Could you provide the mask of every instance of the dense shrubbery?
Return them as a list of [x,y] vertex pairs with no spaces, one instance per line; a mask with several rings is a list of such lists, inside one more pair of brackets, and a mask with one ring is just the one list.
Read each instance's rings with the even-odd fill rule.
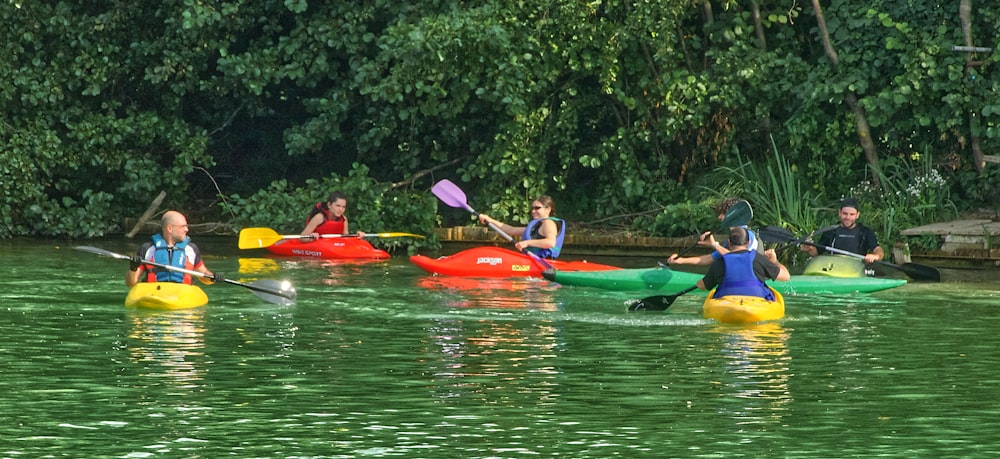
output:
[[[777,181],[794,176],[801,189],[780,188],[781,198],[757,203],[762,213],[806,227],[813,207],[847,193],[857,182],[878,180],[883,194],[898,191],[894,159],[916,157],[940,171],[963,206],[981,207],[998,203],[996,164],[979,171],[973,161],[973,145],[988,153],[1000,144],[1000,75],[995,74],[998,52],[970,55],[950,50],[966,42],[957,12],[929,0],[901,2],[835,1],[823,11],[837,58],[826,52],[812,5],[722,0],[683,2],[416,1],[318,2],[275,0],[212,2],[168,0],[153,2],[0,2],[0,38],[9,48],[0,58],[0,216],[0,238],[21,235],[84,237],[106,234],[122,217],[139,215],[161,189],[169,192],[164,207],[237,211],[236,223],[297,226],[305,205],[329,190],[331,177],[350,177],[358,224],[427,234],[433,222],[430,173],[405,192],[390,187],[418,172],[449,164],[446,176],[460,182],[481,209],[503,218],[522,218],[525,201],[543,193],[557,197],[562,215],[576,222],[601,221],[655,234],[685,236],[711,222],[693,216],[695,208],[730,186],[718,171],[769,162],[778,150]],[[1000,5],[976,1],[969,28],[973,40],[987,44],[1000,34]],[[219,179],[222,188],[187,186],[200,167]],[[955,210],[933,217],[929,206],[912,219],[942,218]],[[229,206],[217,206],[218,194],[236,194]],[[896,208],[889,234],[906,220]],[[859,138],[872,141],[868,159]]]

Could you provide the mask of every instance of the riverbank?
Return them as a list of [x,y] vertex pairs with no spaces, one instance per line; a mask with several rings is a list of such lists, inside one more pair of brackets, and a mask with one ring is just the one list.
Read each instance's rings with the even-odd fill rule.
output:
[[[908,236],[939,236],[943,242],[940,250],[922,250],[912,247],[901,246],[893,247],[893,258],[897,263],[916,262],[943,268],[983,270],[1000,270],[1000,250],[993,241],[1000,240],[1000,222],[989,219],[972,219],[938,223],[905,230],[901,233]],[[610,234],[568,234],[565,240],[563,251],[564,256],[583,257],[588,256],[665,258],[671,254],[690,248],[696,241],[695,237],[678,238],[638,236],[627,232],[618,232]],[[452,252],[485,244],[508,244],[505,240],[489,228],[465,226],[459,227],[437,228],[433,230],[442,244],[444,252]],[[189,228],[192,235],[235,236],[239,231],[225,223],[192,223]],[[159,232],[158,222],[148,221],[139,230],[136,237]],[[695,247],[688,253],[695,256],[706,253],[706,249]],[[136,220],[124,221],[123,228],[134,228]]]

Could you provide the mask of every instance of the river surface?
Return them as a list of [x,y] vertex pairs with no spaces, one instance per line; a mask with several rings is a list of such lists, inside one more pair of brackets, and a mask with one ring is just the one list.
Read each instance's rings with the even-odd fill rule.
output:
[[702,318],[699,296],[683,296],[666,312],[628,313],[624,301],[646,295],[558,285],[542,280],[455,279],[425,275],[399,253],[389,262],[351,264],[268,258],[263,251],[238,251],[234,239],[199,240],[210,268],[237,280],[288,279],[298,288],[298,303],[289,307],[267,303],[243,287],[225,284],[204,287],[211,301],[203,308],[173,312],[134,311],[123,307],[125,261],[73,250],[80,243],[131,255],[140,240],[110,239],[80,242],[0,240],[0,457],[217,458],[221,457],[402,458],[643,457],[713,458],[748,457],[995,457],[1000,445],[996,427],[1000,412],[1000,282],[959,282],[969,276],[951,272],[943,283],[914,283],[881,293],[832,296],[787,296],[787,318],[755,326],[725,326]]

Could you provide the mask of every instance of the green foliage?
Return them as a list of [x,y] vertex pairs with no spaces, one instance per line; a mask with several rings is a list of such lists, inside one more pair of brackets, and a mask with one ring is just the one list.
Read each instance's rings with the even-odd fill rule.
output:
[[737,167],[722,167],[720,170],[732,186],[723,188],[725,194],[714,192],[718,197],[739,196],[750,202],[754,210],[754,221],[761,226],[773,225],[788,228],[799,234],[806,234],[818,228],[817,210],[822,195],[803,185],[803,181],[795,169],[777,150],[774,145],[774,156],[765,163],[756,163],[742,160]]
[[951,200],[950,185],[934,166],[929,156],[917,156],[913,158],[894,158],[885,162],[884,173],[880,175],[881,188],[876,188],[869,182],[864,181],[851,188],[845,197],[854,197],[858,199],[861,206],[860,212],[864,223],[875,230],[883,245],[891,246],[892,242],[904,239],[900,234],[902,230],[935,222],[953,219],[958,216],[958,209]]
[[405,190],[393,190],[389,184],[377,182],[370,177],[366,165],[355,164],[348,176],[332,175],[321,179],[309,180],[301,187],[293,187],[283,180],[275,181],[266,189],[244,198],[238,195],[229,196],[223,208],[237,216],[233,223],[239,227],[271,227],[281,234],[298,234],[305,227],[305,219],[314,204],[325,201],[331,191],[340,190],[348,196],[348,209],[345,213],[349,221],[351,231],[380,232],[405,232],[427,235],[428,239],[404,238],[380,238],[371,240],[373,244],[389,250],[406,245],[411,252],[421,247],[438,248],[439,242],[432,232],[437,223],[436,212],[437,201],[432,195]]
[[698,236],[704,232],[716,230],[719,222],[714,214],[714,203],[696,203],[674,204],[666,206],[662,212],[657,214],[649,228],[651,233],[655,235],[670,237],[679,237]]
[[[816,200],[849,194],[851,186],[880,173],[889,179],[880,192],[898,191],[894,159],[918,154],[938,158],[958,203],[975,209],[997,203],[997,168],[991,163],[982,173],[971,164],[971,144],[992,153],[1000,142],[998,52],[969,55],[950,49],[965,42],[956,11],[926,0],[887,2],[843,0],[823,6],[839,65],[824,53],[811,7],[768,2],[583,2],[418,0],[414,2],[311,2],[296,0],[205,2],[166,0],[122,5],[115,2],[8,2],[0,4],[0,40],[10,46],[0,58],[0,165],[0,237],[27,235],[83,237],[111,230],[100,224],[139,214],[160,190],[168,191],[168,207],[206,212],[199,219],[217,218],[216,190],[189,186],[192,171],[208,170],[225,194],[257,197],[260,210],[284,225],[298,226],[303,205],[320,197],[300,195],[289,201],[259,196],[334,186],[329,178],[349,176],[361,163],[374,184],[400,181],[423,170],[463,181],[477,208],[514,221],[524,221],[524,202],[542,193],[556,196],[563,216],[580,222],[589,218],[656,232],[673,231],[670,204],[702,199],[695,183],[726,194],[753,193],[759,219],[807,227]],[[424,215],[392,217],[422,227],[428,208],[412,197],[393,202],[361,186],[354,201],[391,214],[393,206]],[[987,46],[1000,32],[1000,4],[975,1],[971,27],[974,43]],[[869,123],[879,165],[864,157],[849,96],[855,96]],[[755,192],[718,171],[723,167],[758,177],[763,182]],[[51,218],[79,210],[87,215],[77,226]],[[911,217],[867,215],[895,228]],[[379,220],[364,220],[371,209],[356,207],[355,223],[378,226]],[[921,206],[912,212],[931,218]]]

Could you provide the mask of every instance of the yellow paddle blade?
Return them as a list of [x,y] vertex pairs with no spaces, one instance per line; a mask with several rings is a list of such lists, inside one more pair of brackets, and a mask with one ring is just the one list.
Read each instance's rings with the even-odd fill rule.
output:
[[238,245],[239,249],[255,249],[268,247],[285,238],[272,229],[268,228],[245,228],[240,231]]

